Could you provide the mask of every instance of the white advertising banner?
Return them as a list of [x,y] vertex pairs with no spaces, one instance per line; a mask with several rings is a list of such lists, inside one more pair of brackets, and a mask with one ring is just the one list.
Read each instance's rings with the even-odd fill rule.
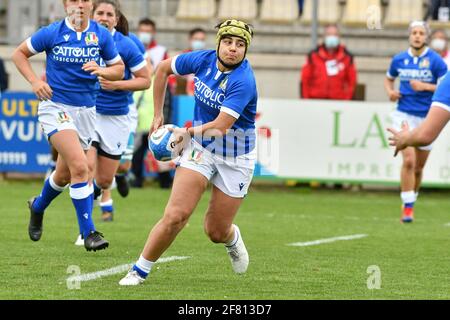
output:
[[[389,132],[385,129],[391,126],[391,114],[395,107],[394,103],[359,102],[353,101],[259,99],[258,104],[257,128],[259,132],[258,137],[258,162],[261,167],[261,175],[271,175],[280,178],[337,182],[385,183],[394,184],[399,183],[401,163],[401,155],[393,157],[394,149],[388,145]],[[424,172],[423,185],[450,186],[450,129],[446,127],[434,144]]]

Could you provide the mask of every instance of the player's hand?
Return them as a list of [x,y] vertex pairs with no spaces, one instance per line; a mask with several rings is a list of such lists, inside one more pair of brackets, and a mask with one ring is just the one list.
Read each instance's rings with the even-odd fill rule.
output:
[[388,128],[387,130],[393,135],[388,138],[390,146],[395,146],[394,158],[396,155],[397,157],[398,152],[408,147],[407,143],[406,143],[410,135],[409,126],[407,122],[403,120],[401,131],[398,131],[392,128]]
[[111,81],[106,79],[101,76],[99,77],[98,77],[100,85],[103,90],[107,90],[112,91],[120,89],[118,87],[117,81]]
[[173,133],[175,140],[175,144],[173,147],[173,153],[182,155],[181,154],[191,139],[191,136],[188,131],[188,128],[182,127],[184,128],[168,128],[169,131]]
[[164,118],[161,114],[160,116],[154,116],[150,129],[149,134],[150,135],[164,124]]
[[82,66],[82,68],[85,72],[89,72],[91,75],[102,76],[103,74],[103,68],[102,68],[94,61],[89,61]]
[[37,80],[31,84],[32,86],[32,90],[36,95],[39,100],[42,101],[50,100],[52,97],[52,90],[48,84],[45,81],[41,80]]
[[401,98],[401,95],[399,91],[397,90],[392,90],[388,92],[389,97],[390,101],[395,102],[400,98]]
[[425,91],[426,89],[427,84],[418,80],[411,80],[409,81],[411,88],[415,91]]

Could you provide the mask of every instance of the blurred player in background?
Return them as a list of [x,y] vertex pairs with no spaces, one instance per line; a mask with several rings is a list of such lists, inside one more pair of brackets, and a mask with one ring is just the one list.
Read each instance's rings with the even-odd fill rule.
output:
[[[119,166],[119,162],[128,145],[131,129],[134,125],[129,114],[130,97],[131,91],[147,89],[150,85],[150,79],[146,61],[138,48],[128,36],[128,22],[121,12],[118,0],[97,0],[94,4],[94,10],[93,17],[95,21],[104,26],[111,32],[118,51],[125,64],[125,75],[123,79],[118,81],[110,81],[100,77],[101,90],[97,98],[96,107],[97,114],[95,128],[95,133],[92,143],[93,147],[88,152],[88,161],[95,178],[94,188],[109,190]],[[102,220],[107,221],[113,220],[113,202],[111,198],[106,199],[104,194],[100,205],[102,212]]]
[[120,281],[119,285],[137,285],[143,282],[148,275],[153,265],[174,240],[185,225],[207,187],[209,180],[213,185],[212,195],[204,222],[205,232],[214,243],[224,243],[232,264],[233,270],[237,273],[245,273],[249,263],[249,257],[239,229],[233,221],[251,182],[256,159],[255,139],[255,122],[257,99],[256,83],[250,64],[245,58],[253,33],[249,25],[241,21],[228,20],[218,25],[216,50],[203,50],[182,54],[162,62],[157,70],[154,85],[155,114],[151,131],[163,125],[162,108],[167,79],[170,74],[184,75],[194,73],[196,77],[194,128],[178,128],[173,131],[177,140],[184,144],[184,150],[177,169],[171,195],[162,218],[152,229],[140,258],[125,277]]
[[[92,218],[93,196],[93,188],[88,182],[88,165],[85,153],[90,147],[95,127],[95,99],[98,92],[98,78],[118,80],[123,77],[124,65],[114,44],[114,40],[108,31],[90,19],[93,7],[92,0],[63,0],[64,6],[67,16],[65,20],[55,22],[41,29],[20,45],[13,54],[13,60],[17,68],[31,85],[40,102],[38,112],[39,121],[50,142],[59,154],[55,170],[45,182],[40,195],[31,199],[29,203],[30,214],[29,235],[34,242],[41,238],[44,211],[55,198],[63,191],[65,186],[70,183],[70,196],[75,207],[81,232],[84,237],[84,245],[87,250],[98,250],[106,248],[109,244],[95,228]],[[47,83],[39,78],[32,69],[29,60],[31,56],[43,51],[47,53],[46,66]],[[98,65],[102,58],[108,67],[102,68]]]
[[[429,29],[426,23],[422,21],[413,21],[409,27],[409,49],[394,56],[384,82],[384,86],[391,101],[398,101],[397,110],[392,113],[393,126],[396,130],[400,130],[402,122],[406,121],[411,129],[417,127],[424,119],[429,111],[432,97],[439,79],[447,73],[447,66],[440,56],[434,51],[429,49],[426,44],[429,33]],[[401,222],[412,222],[414,218],[414,205],[417,199],[422,177],[423,169],[433,146],[428,145],[412,148],[407,148],[402,151],[403,161],[401,171],[401,199],[403,204]],[[400,78],[400,90],[394,90],[394,82],[396,77]]]

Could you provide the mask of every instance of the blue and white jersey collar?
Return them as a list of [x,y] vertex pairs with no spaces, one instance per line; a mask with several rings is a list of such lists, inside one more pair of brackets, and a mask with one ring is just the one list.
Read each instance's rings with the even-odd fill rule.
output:
[[73,31],[77,33],[77,39],[80,40],[81,38],[82,33],[88,31],[90,27],[90,20],[88,20],[88,23],[86,29],[81,32],[77,32],[73,26],[71,24],[68,17],[65,18],[65,23],[68,28]]
[[[419,58],[423,57],[424,56],[428,53],[429,49],[429,47],[426,47],[422,54],[420,56],[417,57]],[[409,56],[413,58],[418,58],[416,57],[418,56],[414,56],[412,52],[412,49],[410,48],[409,47],[408,51],[407,51]]]
[[214,77],[215,81],[216,80],[223,74],[230,74],[233,70],[228,71],[224,72],[221,72],[218,65],[218,60],[216,60],[216,65],[215,63],[216,69],[216,73]]

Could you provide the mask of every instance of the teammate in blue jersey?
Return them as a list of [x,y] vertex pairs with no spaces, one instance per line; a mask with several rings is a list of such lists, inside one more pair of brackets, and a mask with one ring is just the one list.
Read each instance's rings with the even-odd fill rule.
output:
[[[430,108],[432,96],[438,81],[447,73],[447,66],[440,56],[435,52],[427,47],[426,42],[429,35],[429,29],[425,22],[415,21],[409,25],[409,37],[410,49],[393,57],[384,85],[391,101],[398,101],[397,108],[392,114],[393,126],[399,131],[403,122],[407,121],[411,129],[415,128],[424,120]],[[415,148],[407,148],[402,151],[403,161],[401,171],[401,199],[403,204],[401,222],[412,222],[414,218],[413,206],[417,199],[422,177],[423,169],[433,145],[428,145]],[[400,80],[400,90],[394,90],[394,81],[398,76]]]
[[[97,114],[93,144],[94,148],[89,149],[88,160],[91,169],[95,174],[95,187],[107,190],[110,188],[119,165],[119,161],[126,149],[129,139],[132,123],[129,113],[130,97],[132,91],[148,89],[150,85],[150,79],[146,61],[138,48],[128,36],[128,22],[121,12],[118,2],[114,0],[97,0],[94,4],[94,20],[107,28],[112,33],[117,49],[125,64],[125,75],[122,81],[109,81],[100,77],[101,90],[97,98],[96,108]],[[100,206],[102,210],[102,220],[107,221],[112,220],[113,208],[112,199],[103,197]]]
[[204,230],[212,242],[224,244],[231,260],[233,270],[237,273],[245,273],[249,263],[249,257],[239,229],[233,221],[250,185],[256,160],[255,137],[255,121],[257,101],[257,92],[255,80],[251,66],[245,58],[253,33],[249,25],[239,20],[228,20],[218,25],[217,42],[217,50],[198,51],[179,55],[162,62],[156,71],[154,90],[155,114],[151,131],[163,125],[162,107],[168,76],[173,73],[181,75],[195,74],[195,106],[194,127],[174,129],[175,138],[182,144],[184,149],[176,172],[171,195],[162,218],[152,229],[139,259],[129,272],[118,284],[123,285],[137,285],[143,282],[151,270],[152,266],[171,244],[187,222],[207,187],[209,181],[213,184],[212,195],[204,222]]
[[[99,90],[98,77],[111,80],[120,80],[124,73],[124,65],[114,44],[114,40],[108,30],[90,19],[93,7],[92,0],[63,0],[64,6],[67,15],[66,19],[51,24],[42,28],[19,46],[13,54],[13,60],[17,68],[31,85],[33,91],[39,99],[38,118],[44,132],[59,155],[54,173],[46,180],[40,195],[29,201],[30,216],[29,235],[33,241],[38,241],[42,234],[42,224],[44,211],[49,205],[64,189],[70,182],[70,196],[75,207],[81,231],[84,236],[84,246],[88,251],[104,249],[109,245],[100,232],[96,231],[92,218],[93,188],[88,182],[88,165],[85,153],[89,148],[94,134],[96,97]],[[47,56],[46,63],[47,83],[41,80],[32,69],[29,60],[31,56],[45,51]],[[103,68],[99,67],[100,59],[104,60],[109,67]]]
[[[125,151],[121,158],[119,167],[115,176],[115,181],[117,185],[117,189],[119,193],[122,197],[126,197],[129,193],[129,189],[128,172],[130,171],[134,149],[134,144],[137,126],[138,124],[138,113],[136,105],[133,96],[133,92],[130,92],[128,101],[130,110],[129,115],[131,119],[130,133],[127,146]],[[146,61],[150,79],[152,78],[153,72],[151,62],[145,48],[143,44],[135,34],[129,32],[128,36],[136,45]],[[102,196],[107,198],[111,194],[110,190],[104,190]]]

